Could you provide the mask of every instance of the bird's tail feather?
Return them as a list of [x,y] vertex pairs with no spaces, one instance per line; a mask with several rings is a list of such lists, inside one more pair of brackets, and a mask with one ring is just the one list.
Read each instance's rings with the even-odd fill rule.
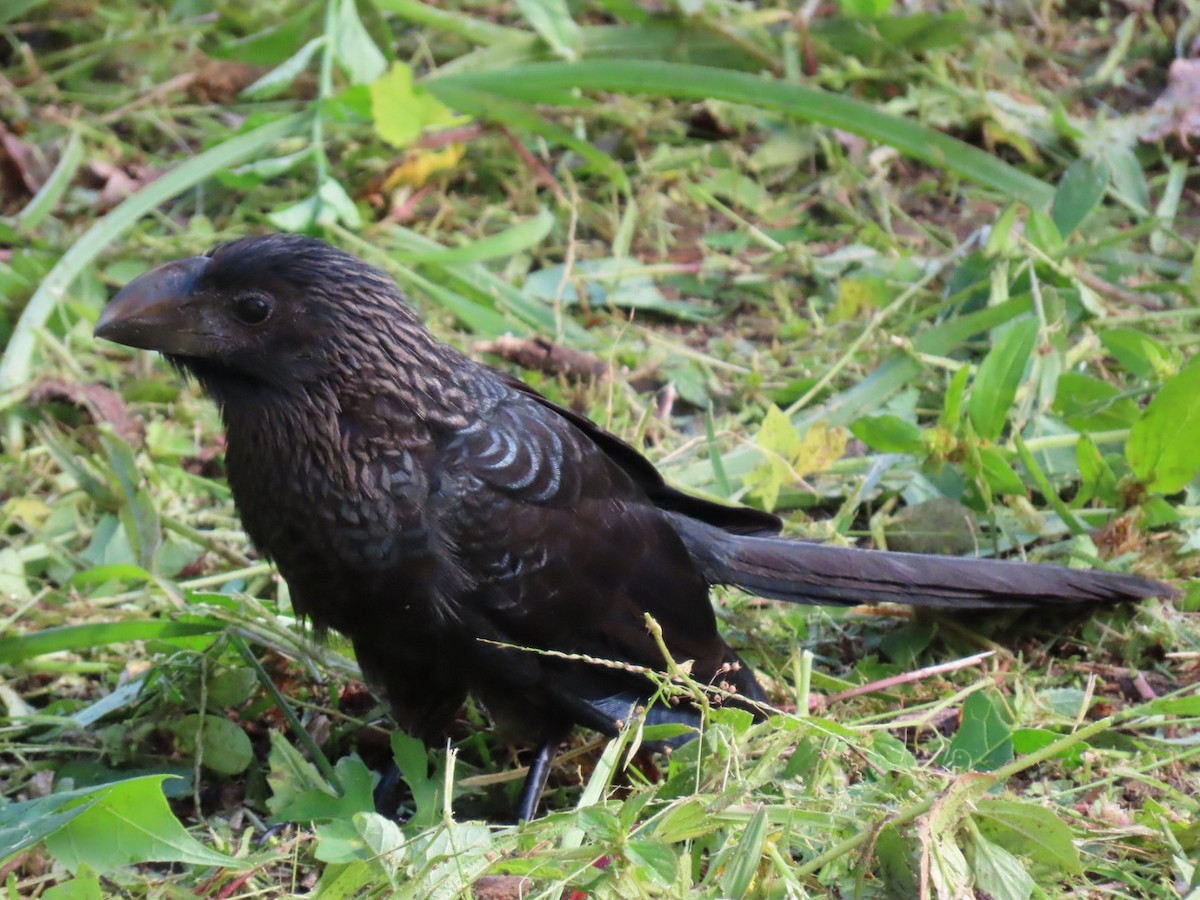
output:
[[712,583],[736,586],[759,596],[798,603],[840,605],[886,602],[943,608],[976,609],[1087,604],[1109,604],[1175,594],[1166,584],[1138,576],[1048,565],[846,548],[774,537],[735,535],[682,516],[674,517],[681,537]]

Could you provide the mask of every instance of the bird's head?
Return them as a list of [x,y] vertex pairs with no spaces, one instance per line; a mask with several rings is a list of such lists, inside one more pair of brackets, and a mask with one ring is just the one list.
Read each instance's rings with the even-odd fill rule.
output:
[[95,328],[95,335],[128,346],[159,351],[176,365],[193,373],[218,394],[225,381],[252,382],[294,388],[344,370],[366,365],[388,333],[399,328],[424,330],[404,304],[391,279],[359,259],[324,242],[303,236],[279,234],[242,239],[219,246],[205,256],[177,260],[154,268],[126,285],[105,308]]

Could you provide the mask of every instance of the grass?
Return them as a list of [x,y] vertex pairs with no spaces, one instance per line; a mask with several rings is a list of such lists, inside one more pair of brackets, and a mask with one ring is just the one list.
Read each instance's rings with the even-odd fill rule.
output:
[[[1187,140],[1155,138],[1163,113],[1149,111],[1191,17],[1114,5],[896,10],[848,1],[809,20],[771,4],[647,10],[624,2],[425,5],[415,2],[104,4],[25,0],[0,13],[4,192],[0,207],[0,407],[5,417],[0,598],[0,872],[8,897],[353,897],[1196,896],[1199,817],[1200,624],[1195,586],[1200,440],[1194,416],[1197,200]],[[575,735],[556,764],[544,819],[506,826],[524,760],[467,707],[445,747],[428,749],[393,732],[342,641],[315,642],[292,617],[286,589],[242,535],[222,473],[220,426],[214,407],[154,357],[98,346],[89,335],[106,296],[149,265],[269,229],[313,230],[395,274],[437,332],[643,447],[675,483],[711,495],[777,509],[797,535],[902,548],[998,553],[1145,573],[1179,585],[1182,596],[1076,618],[927,616],[898,609],[803,609],[724,592],[714,597],[723,626],[785,712],[763,725],[714,709],[700,738],[665,758],[635,751],[651,734],[636,724],[609,745]],[[507,335],[544,337],[577,355],[575,374],[542,371],[480,349]],[[401,823],[373,814],[370,770],[396,760],[409,790]],[[687,692],[686,666],[662,690]]]

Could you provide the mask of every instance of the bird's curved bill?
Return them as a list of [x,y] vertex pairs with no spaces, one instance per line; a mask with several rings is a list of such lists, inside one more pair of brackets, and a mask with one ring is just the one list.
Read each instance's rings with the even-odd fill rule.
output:
[[124,287],[105,307],[95,327],[95,336],[132,347],[159,351],[167,354],[185,356],[204,356],[211,351],[211,337],[202,332],[200,318],[188,310],[194,300],[197,283],[210,261],[207,257],[196,257],[166,263],[136,278]]

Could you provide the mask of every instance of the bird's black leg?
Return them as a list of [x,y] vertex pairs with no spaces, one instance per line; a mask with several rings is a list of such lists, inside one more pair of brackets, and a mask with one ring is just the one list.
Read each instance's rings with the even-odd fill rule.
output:
[[399,768],[393,760],[381,775],[380,780],[375,787],[373,793],[373,799],[376,812],[394,821],[399,821],[398,810],[400,801],[403,795],[404,783]]
[[519,822],[529,821],[533,819],[546,785],[555,753],[560,741],[556,737],[547,740],[540,745],[531,763],[517,803],[517,818]]

